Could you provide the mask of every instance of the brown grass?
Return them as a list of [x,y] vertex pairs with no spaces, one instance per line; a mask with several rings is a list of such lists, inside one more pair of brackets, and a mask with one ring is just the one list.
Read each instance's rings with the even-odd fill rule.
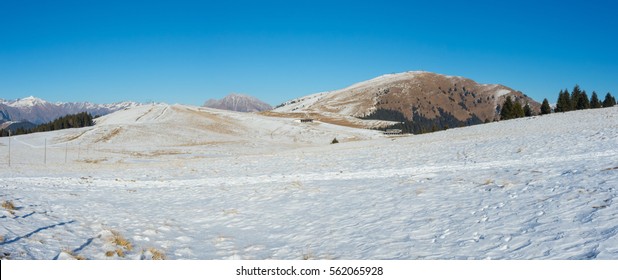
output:
[[95,141],[95,143],[102,142],[102,141],[107,142],[122,132],[122,128],[114,128],[111,132],[101,137]]
[[14,215],[15,213],[16,208],[13,202],[11,201],[3,201],[2,203],[2,207],[8,211],[11,215]]
[[77,254],[74,252],[70,250],[63,250],[63,252],[71,256],[76,260],[86,260],[86,258],[82,256]]
[[11,201],[5,201],[2,203],[2,207],[9,211],[14,210],[16,209],[14,203]]
[[66,141],[71,141],[75,140],[79,138],[87,132],[89,131],[85,131],[78,134],[72,135],[70,135],[66,137]]
[[167,150],[155,150],[157,151],[147,152],[140,152],[134,151],[136,152],[130,152],[130,155],[134,157],[153,157],[165,155],[172,155],[187,154],[179,151]]
[[80,162],[82,162],[90,164],[97,164],[102,162],[106,162],[108,160],[105,158],[101,159],[85,159]]
[[166,258],[165,254],[162,252],[154,248],[151,248],[147,250],[152,254],[152,260],[165,260]]
[[130,251],[133,249],[132,244],[119,233],[116,231],[112,231],[113,236],[112,237],[112,243],[123,248],[128,251]]
[[125,255],[124,251],[120,249],[116,249],[115,252],[119,257],[125,257]]

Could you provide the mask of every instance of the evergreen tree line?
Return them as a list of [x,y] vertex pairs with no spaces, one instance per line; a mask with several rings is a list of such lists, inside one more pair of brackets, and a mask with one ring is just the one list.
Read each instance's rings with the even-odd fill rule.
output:
[[616,105],[616,100],[608,91],[603,102],[600,101],[596,92],[593,91],[590,100],[585,90],[581,90],[577,84],[573,89],[571,93],[566,89],[560,91],[554,112],[566,112],[576,110],[590,109],[606,107],[611,107]]
[[[51,131],[70,128],[76,128],[90,126],[94,125],[94,123],[92,115],[86,112],[76,114],[68,115],[56,119],[50,122],[39,125],[31,129],[18,128],[11,134],[14,135],[27,134],[31,133]],[[0,132],[0,137],[5,137],[9,135],[9,131],[3,128]]]
[[[590,100],[585,90],[581,90],[577,84],[573,89],[571,93],[566,89],[560,91],[554,112],[564,112],[578,110],[611,107],[616,105],[616,100],[608,91],[602,103],[599,99],[597,93],[593,91]],[[528,116],[534,115],[528,103],[523,107],[519,103],[512,100],[509,95],[501,108],[500,115],[502,120],[517,118]],[[546,97],[542,103],[540,110],[541,115],[549,114],[553,111]]]
[[[479,124],[484,122],[475,115],[465,121],[460,121],[451,114],[445,111],[441,108],[438,108],[439,116],[435,118],[431,119],[422,116],[416,113],[413,113],[412,120],[407,119],[403,113],[395,110],[380,108],[370,114],[360,119],[382,120],[400,122],[397,124],[381,128],[379,130],[394,129],[401,129],[403,133],[408,133],[419,134],[433,132],[452,128]],[[415,112],[417,109],[413,107],[411,111]]]
[[507,96],[507,97],[501,108],[500,113],[500,119],[505,120],[524,117],[532,116],[533,114],[531,107],[527,102],[523,107],[520,103],[512,100],[511,96]]

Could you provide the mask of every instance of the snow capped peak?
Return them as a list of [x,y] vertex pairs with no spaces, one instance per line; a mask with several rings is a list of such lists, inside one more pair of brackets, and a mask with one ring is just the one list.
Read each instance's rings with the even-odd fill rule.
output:
[[44,105],[49,104],[49,102],[33,96],[29,96],[27,97],[15,100],[11,102],[7,102],[7,105],[14,107],[31,107],[39,105]]
[[108,114],[112,112],[128,108],[137,107],[140,103],[130,102],[121,102],[110,104],[96,104],[89,102],[58,102],[52,103],[33,96],[29,96],[24,98],[8,101],[1,100],[0,116],[4,120],[13,120],[18,121],[25,120],[37,124],[48,122],[65,115],[83,112],[87,112],[95,116]]

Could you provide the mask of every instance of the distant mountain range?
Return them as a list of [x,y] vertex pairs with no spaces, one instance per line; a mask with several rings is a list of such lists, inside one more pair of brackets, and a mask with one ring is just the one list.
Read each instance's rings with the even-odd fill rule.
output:
[[232,93],[219,100],[213,99],[208,100],[203,106],[204,107],[227,110],[241,112],[257,112],[272,110],[272,106],[254,97],[246,95],[240,94],[236,94]]
[[116,111],[134,107],[141,104],[133,102],[123,102],[108,104],[97,104],[86,102],[72,102],[64,103],[62,102],[52,103],[32,96],[24,98],[10,101],[0,99],[0,124],[4,123],[4,127],[9,125],[7,123],[23,122],[24,123],[39,124],[49,122],[57,118],[70,114],[74,114],[82,112],[87,112],[95,116],[108,114]]
[[[305,115],[328,122],[350,123],[350,118],[382,120],[397,123],[407,122],[418,125],[417,130],[428,130],[477,124],[499,119],[500,108],[507,96],[522,105],[529,104],[534,112],[540,112],[540,104],[522,93],[506,86],[495,84],[480,84],[470,79],[420,71],[385,75],[338,90],[314,94],[288,101],[278,106],[269,114],[279,116],[296,116]],[[353,126],[362,126],[362,123],[354,121]],[[348,118],[336,120],[337,116]]]
[[[519,91],[499,84],[480,84],[470,79],[420,71],[385,75],[338,90],[318,93],[298,98],[285,102],[274,109],[269,105],[254,97],[241,94],[231,94],[220,100],[210,99],[202,106],[212,108],[242,112],[260,112],[264,115],[291,118],[310,118],[333,124],[364,128],[382,128],[400,125],[409,132],[417,133],[476,124],[498,120],[502,105],[508,96],[522,105],[528,104],[535,113],[540,112],[540,104]],[[142,105],[134,102],[125,102],[109,104],[95,104],[87,102],[51,103],[33,96],[10,101],[0,99],[0,128],[10,127],[14,129],[20,126],[26,127],[51,121],[62,116],[84,112],[88,112],[94,116],[101,115]]]

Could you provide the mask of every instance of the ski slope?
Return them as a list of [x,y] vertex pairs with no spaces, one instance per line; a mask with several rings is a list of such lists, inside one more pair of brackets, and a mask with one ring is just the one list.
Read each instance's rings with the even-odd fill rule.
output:
[[[618,209],[615,203],[618,184],[618,108],[587,110],[500,122],[421,135],[389,138],[374,132],[319,123],[302,124],[292,120],[176,105],[156,104],[118,112],[99,119],[94,127],[12,137],[12,166],[0,161],[0,200],[13,202],[15,210],[0,209],[0,257],[12,259],[147,259],[164,257],[168,259],[618,259]],[[0,138],[0,159],[7,159],[8,138]],[[46,140],[48,145],[46,164],[41,159]],[[331,145],[330,140],[336,136],[342,143]],[[132,245],[120,242],[118,236]]]

